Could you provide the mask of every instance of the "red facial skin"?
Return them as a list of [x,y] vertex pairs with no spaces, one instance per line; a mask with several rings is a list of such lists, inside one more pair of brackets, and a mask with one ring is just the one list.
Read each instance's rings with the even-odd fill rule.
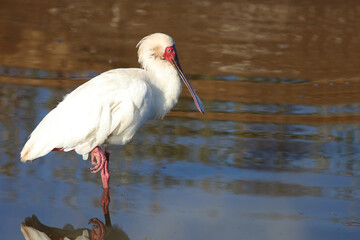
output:
[[180,77],[189,90],[197,108],[201,113],[202,114],[204,114],[204,108],[200,100],[197,96],[194,90],[191,86],[184,73],[181,68],[180,64],[177,57],[175,45],[174,45],[166,48],[163,56],[165,60],[166,60],[174,66],[178,73]]
[[172,61],[175,60],[176,56],[176,52],[175,45],[171,46],[170,46],[166,48],[163,56],[165,60],[169,61],[170,63],[174,62]]

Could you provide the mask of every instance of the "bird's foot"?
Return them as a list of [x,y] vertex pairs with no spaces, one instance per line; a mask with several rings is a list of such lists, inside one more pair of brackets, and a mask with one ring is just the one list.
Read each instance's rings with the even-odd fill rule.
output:
[[110,176],[108,168],[109,168],[109,156],[110,154],[106,151],[106,147],[105,149],[105,153],[102,151],[100,147],[95,147],[91,152],[91,162],[94,167],[89,170],[93,173],[97,173],[101,171],[101,177],[104,189],[108,189],[109,187],[109,182]]
[[94,167],[89,169],[92,173],[97,173],[103,169],[106,161],[106,157],[104,153],[103,152],[100,147],[95,147],[91,152],[91,162]]

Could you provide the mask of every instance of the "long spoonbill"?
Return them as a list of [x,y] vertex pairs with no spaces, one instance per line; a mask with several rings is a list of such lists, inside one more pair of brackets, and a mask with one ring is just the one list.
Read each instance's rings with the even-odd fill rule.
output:
[[[21,162],[32,161],[47,154],[51,151],[74,151],[87,159],[90,153],[93,167],[89,169],[93,173],[101,172],[103,188],[108,190],[110,177],[109,170],[109,155],[106,149],[106,144],[113,144],[124,145],[130,141],[136,132],[148,119],[163,118],[177,102],[182,89],[181,79],[189,90],[198,110],[204,115],[204,106],[187,79],[180,66],[174,40],[168,35],[161,33],[155,33],[145,37],[137,44],[138,52],[138,60],[142,68],[116,69],[107,71],[95,77],[78,87],[70,93],[51,111],[45,116],[32,133],[21,152]],[[104,153],[99,146],[105,145]]]

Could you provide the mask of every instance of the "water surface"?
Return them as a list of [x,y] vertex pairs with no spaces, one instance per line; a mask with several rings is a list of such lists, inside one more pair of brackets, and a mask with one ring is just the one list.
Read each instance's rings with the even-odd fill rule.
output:
[[[27,3],[20,1],[2,1],[0,9],[0,173],[0,208],[2,236],[7,239],[24,239],[20,225],[41,223],[52,228],[65,229],[73,233],[90,234],[89,219],[96,218],[106,225],[106,239],[358,239],[360,235],[360,69],[360,43],[359,28],[360,4],[356,1],[245,1],[224,1],[176,2],[114,1],[106,2],[86,1],[54,3],[49,2]],[[141,128],[130,143],[123,147],[112,146],[110,165],[111,180],[109,215],[104,215],[101,202],[103,192],[100,176],[88,173],[89,162],[74,153],[53,152],[31,164],[20,163],[19,153],[28,136],[40,120],[61,101],[64,95],[98,73],[115,67],[137,67],[135,45],[146,34],[159,31],[171,34],[176,40],[182,66],[207,109],[204,116],[197,112],[189,94],[184,91],[176,107],[161,121],[150,121]]]

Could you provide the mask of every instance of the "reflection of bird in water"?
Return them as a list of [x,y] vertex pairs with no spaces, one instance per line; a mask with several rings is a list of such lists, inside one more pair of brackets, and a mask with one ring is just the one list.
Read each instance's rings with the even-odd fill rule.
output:
[[148,119],[163,118],[177,102],[182,88],[181,79],[188,88],[199,111],[204,114],[204,107],[182,71],[178,59],[174,40],[166,34],[156,33],[143,38],[138,44],[138,61],[144,69],[116,69],[105,72],[83,84],[66,96],[64,100],[43,119],[31,134],[21,153],[21,162],[30,161],[45,155],[53,150],[69,151],[73,150],[87,159],[90,153],[93,166],[90,170],[94,173],[101,172],[103,187],[108,188],[109,177],[108,164],[109,156],[107,152],[103,153],[99,146],[106,143],[123,145],[130,141],[135,133]]
[[41,223],[35,215],[31,217],[26,218],[24,222],[21,225],[21,230],[26,240],[60,240],[64,239],[89,240],[98,240],[109,239],[128,240],[129,238],[125,232],[118,227],[110,225],[111,223],[108,206],[110,201],[108,189],[104,189],[101,201],[102,208],[104,212],[105,224],[97,218],[90,219],[89,224],[93,225],[91,229],[83,228],[75,229],[68,223],[63,229],[52,227],[47,226]]
[[41,223],[35,215],[31,217],[27,217],[21,225],[21,230],[26,240],[34,240],[67,239],[90,239],[91,233],[90,229],[81,228],[83,229],[68,229],[73,228],[71,225],[67,225],[63,228],[67,228],[67,229],[63,229],[51,227],[45,225]]

